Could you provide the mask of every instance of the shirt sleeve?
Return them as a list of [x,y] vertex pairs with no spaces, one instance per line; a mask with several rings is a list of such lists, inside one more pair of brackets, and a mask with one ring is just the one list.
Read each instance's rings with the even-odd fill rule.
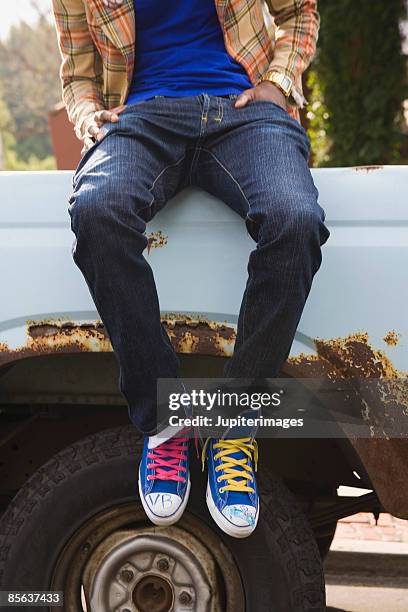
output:
[[317,9],[317,0],[266,0],[269,11],[273,18],[275,27],[275,47],[273,59],[268,70],[276,70],[288,76],[294,83],[292,98],[296,105],[302,107],[305,101],[302,90],[301,79],[302,74],[309,65],[315,55],[320,23],[320,18]]
[[79,139],[84,139],[88,125],[94,112],[103,108],[102,82],[103,83],[101,58],[94,44],[89,30],[84,0],[52,0],[52,6],[57,32],[58,42],[62,60],[60,71],[60,75],[62,86],[62,97],[70,120],[75,126],[75,132]]

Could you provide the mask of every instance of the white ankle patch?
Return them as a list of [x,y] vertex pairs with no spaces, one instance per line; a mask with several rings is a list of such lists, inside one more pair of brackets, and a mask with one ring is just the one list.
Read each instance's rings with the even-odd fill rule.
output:
[[177,427],[173,426],[169,426],[163,430],[158,434],[148,437],[148,448],[151,449],[157,448],[159,446],[163,443],[179,434],[184,428],[182,425]]

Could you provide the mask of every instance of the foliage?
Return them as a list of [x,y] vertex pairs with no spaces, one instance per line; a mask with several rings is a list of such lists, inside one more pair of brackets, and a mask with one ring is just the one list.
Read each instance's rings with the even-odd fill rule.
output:
[[11,115],[7,106],[1,96],[1,90],[0,93],[0,131],[10,131],[12,128],[12,124],[13,124],[12,120]]
[[[310,137],[316,165],[347,165],[393,163],[399,161],[408,154],[408,144],[403,145],[401,102],[407,95],[406,60],[401,53],[401,37],[398,25],[406,10],[406,0],[359,0],[320,0],[321,25],[318,54],[307,79],[311,104],[308,112]],[[48,112],[61,98],[58,74],[60,61],[54,26],[40,10],[47,3],[31,0],[38,8],[38,21],[32,26],[22,22],[12,28],[7,39],[0,44],[0,136],[3,142],[3,157],[8,168],[35,168],[52,166],[52,149],[48,126]]]
[[330,116],[325,103],[324,95],[322,90],[321,83],[315,70],[308,71],[307,85],[309,90],[310,108],[307,113],[308,123],[308,132],[311,142],[311,149],[313,153],[313,162],[315,166],[320,166],[324,165],[330,161],[330,142],[328,138],[328,124]]
[[45,16],[39,15],[37,23],[31,26],[24,22],[12,27],[7,40],[0,44],[0,83],[2,87],[2,96],[13,122],[13,134],[15,138],[13,145],[14,153],[8,157],[15,158],[13,165],[20,164],[19,160],[29,165],[35,163],[35,158],[42,160],[52,155],[52,150],[48,126],[48,112],[61,98],[58,74],[60,60],[54,27]]
[[309,133],[313,144],[316,164],[336,166],[392,163],[399,160],[403,138],[402,131],[402,101],[407,97],[406,58],[402,55],[399,22],[406,12],[406,0],[374,0],[341,0],[324,0],[320,3],[321,25],[318,53],[314,64],[308,75],[307,84],[310,89],[311,108],[308,114],[310,121]]
[[4,164],[4,170],[17,170],[21,171],[32,170],[56,170],[56,164],[54,156],[51,155],[41,159],[32,154],[26,161],[19,158],[16,150],[13,145],[13,139],[10,135],[6,135],[4,139],[5,143]]

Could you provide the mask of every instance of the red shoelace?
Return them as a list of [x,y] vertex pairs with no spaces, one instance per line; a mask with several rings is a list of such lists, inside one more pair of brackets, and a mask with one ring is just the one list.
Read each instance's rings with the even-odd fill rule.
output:
[[178,437],[166,441],[156,448],[148,450],[147,458],[153,461],[147,464],[147,469],[155,469],[155,474],[147,476],[148,480],[169,480],[179,482],[185,482],[185,477],[178,473],[186,471],[186,467],[180,464],[180,460],[187,460],[188,442],[188,437]]

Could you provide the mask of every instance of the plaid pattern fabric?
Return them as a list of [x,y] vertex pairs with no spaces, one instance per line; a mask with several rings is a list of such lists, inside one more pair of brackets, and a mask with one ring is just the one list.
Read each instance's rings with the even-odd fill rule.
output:
[[[125,0],[122,5],[114,9],[107,9],[101,0],[52,0],[53,9],[62,59],[61,72],[63,98],[70,120],[74,123],[77,136],[83,138],[94,111],[104,108],[110,109],[126,101],[133,74],[135,59],[135,27],[134,0]],[[298,106],[303,106],[304,100],[302,90],[301,75],[310,62],[315,52],[319,26],[319,16],[317,12],[317,0],[230,0],[214,0],[224,37],[227,50],[232,57],[244,66],[254,86],[268,70],[273,69],[282,72],[291,78],[295,85],[290,101],[289,113],[299,120]]]

